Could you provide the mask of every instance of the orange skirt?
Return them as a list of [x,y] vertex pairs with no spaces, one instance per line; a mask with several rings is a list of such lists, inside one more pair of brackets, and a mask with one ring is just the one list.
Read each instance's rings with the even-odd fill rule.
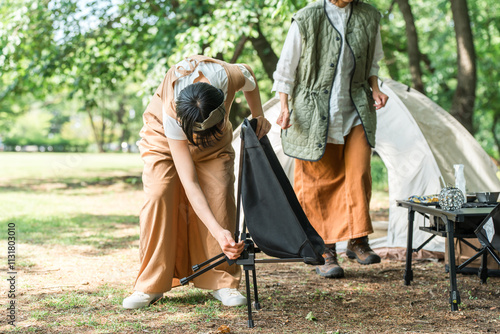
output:
[[360,125],[353,128],[350,133],[346,136],[344,145],[332,144],[327,144],[324,156],[318,161],[314,162],[295,159],[294,188],[300,203],[312,225],[323,239],[327,245],[346,240],[358,238],[373,233],[373,229],[369,212],[369,205],[371,197],[371,149],[367,142],[363,127]]

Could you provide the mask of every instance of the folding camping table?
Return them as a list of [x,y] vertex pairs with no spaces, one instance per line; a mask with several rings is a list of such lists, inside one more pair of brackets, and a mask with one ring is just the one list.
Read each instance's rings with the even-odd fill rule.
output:
[[[410,285],[413,279],[412,262],[412,253],[420,251],[426,244],[436,236],[441,236],[446,238],[449,263],[450,285],[450,302],[452,311],[458,311],[458,306],[461,302],[457,284],[456,276],[457,270],[461,270],[471,262],[469,260],[457,267],[455,263],[455,253],[454,238],[459,239],[479,253],[479,249],[465,240],[465,238],[476,238],[474,231],[488,215],[493,210],[493,206],[463,208],[459,210],[449,211],[438,208],[434,206],[421,204],[403,200],[397,200],[397,205],[408,210],[408,223],[406,260],[404,276],[404,281],[405,285]],[[413,230],[415,213],[419,213],[425,217],[427,221],[418,229],[433,234],[417,248],[413,248]],[[478,272],[482,282],[486,282],[488,271],[486,261],[486,257],[483,256],[483,260]]]

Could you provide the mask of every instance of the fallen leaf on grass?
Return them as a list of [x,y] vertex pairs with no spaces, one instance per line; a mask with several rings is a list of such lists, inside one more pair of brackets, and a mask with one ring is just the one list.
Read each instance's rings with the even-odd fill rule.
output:
[[358,301],[358,300],[354,298],[355,299],[347,298],[344,300],[343,299],[344,303],[353,303]]
[[216,334],[229,334],[231,333],[231,329],[227,326],[226,325],[222,325],[217,329]]

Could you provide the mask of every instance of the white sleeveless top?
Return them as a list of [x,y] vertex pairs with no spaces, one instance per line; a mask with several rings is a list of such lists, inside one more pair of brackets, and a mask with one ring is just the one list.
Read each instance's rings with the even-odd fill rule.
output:
[[[222,90],[224,93],[224,101],[227,97],[228,79],[227,74],[222,65],[210,62],[200,62],[194,72],[187,76],[181,78],[176,81],[174,87],[174,101],[176,101],[181,91],[187,86],[194,83],[195,79],[199,77],[199,71],[207,78],[211,85]],[[163,124],[166,137],[177,140],[187,140],[186,136],[176,119],[166,114],[165,110],[163,110]],[[250,91],[255,89],[256,85],[252,74],[241,64],[237,64],[245,78],[245,83],[241,90],[244,91]],[[176,65],[189,69],[190,67],[187,60],[183,60]],[[176,72],[176,76],[180,77],[182,75]],[[192,64],[194,65],[194,60]]]

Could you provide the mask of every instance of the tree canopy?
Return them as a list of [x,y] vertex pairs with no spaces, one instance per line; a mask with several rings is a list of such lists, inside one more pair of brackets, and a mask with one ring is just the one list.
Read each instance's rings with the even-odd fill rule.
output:
[[[132,142],[136,140],[141,121],[141,114],[153,90],[160,82],[168,67],[190,54],[203,54],[232,62],[248,63],[254,70],[261,88],[263,101],[271,98],[272,77],[294,12],[313,1],[299,0],[236,0],[230,1],[192,0],[3,0],[0,5],[0,138],[13,137],[19,116],[35,109],[41,109],[53,116],[45,130],[53,135],[61,135],[62,126],[54,126],[58,122],[68,122],[84,115],[93,134],[89,139],[102,151],[109,142]],[[385,57],[381,63],[380,78],[389,77],[418,89],[454,115],[496,159],[500,159],[500,74],[496,69],[500,51],[500,36],[497,22],[500,6],[496,0],[475,1],[457,0],[418,1],[414,0],[372,0],[367,2],[375,6],[382,14],[381,31]],[[238,123],[250,112],[238,95],[232,114],[232,121]]]

